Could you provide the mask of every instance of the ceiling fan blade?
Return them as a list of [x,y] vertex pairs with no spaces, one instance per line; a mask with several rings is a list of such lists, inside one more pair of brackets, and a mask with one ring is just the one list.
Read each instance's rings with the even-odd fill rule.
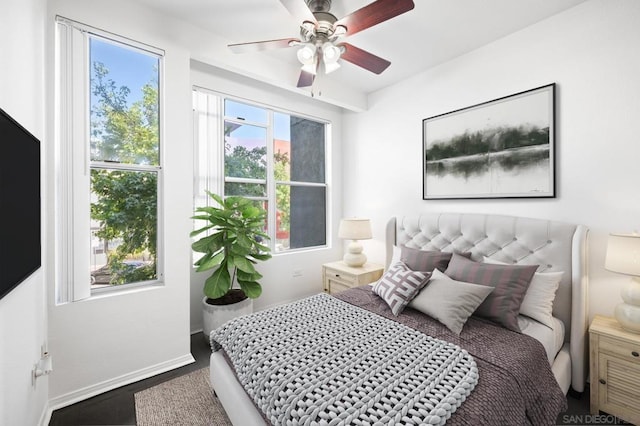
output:
[[344,26],[347,30],[347,35],[352,35],[411,10],[415,7],[413,0],[378,0],[338,20],[333,26]]
[[391,62],[352,45],[348,43],[342,43],[337,46],[344,47],[345,51],[341,54],[341,58],[356,65],[366,69],[376,74],[380,74],[390,66]]
[[291,47],[293,42],[297,43],[301,40],[293,38],[287,38],[281,39],[252,42],[232,44],[228,45],[232,52],[237,53],[248,53],[280,48],[284,48]]
[[305,71],[301,71],[297,85],[297,87],[308,87],[312,85],[315,78],[315,75]]
[[316,19],[304,0],[279,0],[283,5],[289,12],[296,19],[301,22],[308,21],[313,23],[317,23]]

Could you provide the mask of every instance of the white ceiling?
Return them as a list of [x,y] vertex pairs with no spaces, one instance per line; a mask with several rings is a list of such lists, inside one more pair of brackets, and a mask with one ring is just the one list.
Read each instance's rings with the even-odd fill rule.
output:
[[[452,59],[581,3],[586,0],[414,0],[415,8],[411,11],[363,31],[345,39],[350,43],[391,61],[391,66],[379,76],[342,60],[342,67],[330,76],[332,80],[363,93],[368,93],[393,84],[419,72]],[[299,24],[278,0],[134,0],[151,8],[192,23],[217,35],[228,44],[292,37],[299,37]],[[279,60],[293,70],[300,66],[296,59],[295,48],[286,48],[266,52],[244,53],[252,57],[251,66],[259,69],[261,60]],[[331,11],[338,19],[372,2],[372,0],[333,0]],[[291,87],[295,87],[297,80],[292,78]]]

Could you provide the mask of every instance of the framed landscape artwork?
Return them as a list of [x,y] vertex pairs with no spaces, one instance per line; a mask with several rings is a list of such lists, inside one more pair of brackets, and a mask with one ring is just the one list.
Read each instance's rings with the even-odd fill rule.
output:
[[555,197],[555,158],[554,115],[555,83],[429,118],[423,120],[423,199],[434,199]]

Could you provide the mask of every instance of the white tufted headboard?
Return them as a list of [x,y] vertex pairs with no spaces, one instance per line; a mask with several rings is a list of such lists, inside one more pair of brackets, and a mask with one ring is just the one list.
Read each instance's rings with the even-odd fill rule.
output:
[[539,264],[541,272],[565,271],[554,302],[553,314],[565,324],[565,340],[568,344],[571,361],[571,385],[576,392],[583,392],[587,370],[586,353],[587,329],[587,296],[588,284],[586,256],[588,229],[584,226],[546,220],[499,215],[452,213],[428,213],[394,218],[388,222],[386,232],[386,266],[390,263],[393,252],[393,245],[429,250],[464,252],[471,252],[473,260],[482,261],[484,255],[511,264]]

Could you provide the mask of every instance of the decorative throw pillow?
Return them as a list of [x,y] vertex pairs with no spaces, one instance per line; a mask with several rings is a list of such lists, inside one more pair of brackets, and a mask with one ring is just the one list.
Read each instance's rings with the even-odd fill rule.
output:
[[401,246],[401,261],[407,265],[411,270],[418,271],[430,272],[436,269],[443,271],[445,270],[452,256],[451,252],[430,251],[411,248],[405,246]]
[[454,253],[445,274],[453,279],[478,284],[491,286],[495,288],[476,310],[476,314],[498,323],[511,330],[520,332],[517,319],[522,301],[538,265],[500,265],[481,263],[476,262]]
[[[563,276],[565,272],[536,272],[533,277],[520,307],[520,314],[525,315],[549,327],[553,328],[554,324],[552,311],[556,293]],[[484,263],[505,265],[507,264],[484,256]]]
[[408,306],[420,311],[439,321],[455,334],[459,335],[468,318],[494,289],[493,287],[458,281],[452,279],[436,269],[433,273],[428,283],[411,302]]
[[380,296],[390,307],[394,315],[399,315],[405,307],[426,284],[432,274],[419,271],[412,271],[403,262],[397,262],[388,269],[382,277],[373,287],[373,292]]

